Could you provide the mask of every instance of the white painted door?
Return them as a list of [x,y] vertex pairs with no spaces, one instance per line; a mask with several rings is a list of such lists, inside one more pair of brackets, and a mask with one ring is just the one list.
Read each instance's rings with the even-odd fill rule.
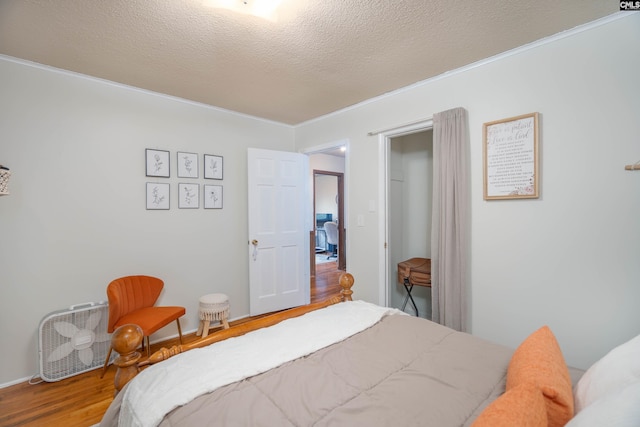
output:
[[306,304],[310,302],[309,249],[310,214],[308,212],[308,157],[302,154],[249,148],[248,153],[248,198],[249,238],[248,246],[250,271],[250,312],[252,316]]

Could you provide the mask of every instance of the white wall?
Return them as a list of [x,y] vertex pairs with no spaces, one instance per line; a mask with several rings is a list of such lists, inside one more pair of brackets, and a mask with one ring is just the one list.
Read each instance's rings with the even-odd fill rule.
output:
[[[296,148],[300,149],[346,138],[350,139],[349,174],[349,221],[362,214],[365,225],[350,228],[349,269],[356,279],[353,296],[357,298],[377,302],[380,278],[375,262],[381,247],[378,212],[369,212],[369,203],[382,197],[377,186],[380,157],[377,137],[366,133],[432,117],[434,113],[460,106],[469,111],[471,167],[471,243],[470,324],[473,334],[515,347],[532,331],[547,323],[555,333],[570,365],[587,367],[612,347],[640,333],[640,285],[640,173],[624,171],[624,166],[640,159],[640,86],[636,83],[640,70],[640,14],[620,14],[624,18],[605,20],[588,28],[459,73],[450,74],[301,125],[295,128]],[[541,114],[540,165],[541,198],[533,200],[483,201],[482,190],[482,123],[537,111]]]
[[310,174],[312,175],[314,170],[326,171],[344,173],[345,171],[345,161],[344,157],[341,157],[320,153],[309,154],[309,166]]
[[405,239],[402,247],[404,259],[414,257],[431,257],[431,231],[433,180],[433,131],[428,131],[404,136],[399,138],[402,149],[402,159],[404,179],[403,183],[405,196],[403,202],[403,234],[409,238]]
[[[11,168],[10,196],[0,197],[0,335],[10,350],[4,351],[0,368],[0,385],[37,374],[37,331],[40,320],[48,313],[79,303],[106,299],[105,287],[112,279],[129,274],[154,275],[165,279],[165,289],[160,299],[160,304],[185,306],[188,314],[181,320],[184,332],[197,329],[197,298],[209,292],[224,292],[230,296],[232,318],[248,314],[247,199],[246,148],[253,147],[292,151],[294,131],[291,127],[78,76],[40,68],[0,57],[0,163]],[[171,209],[167,211],[145,211],[145,182],[156,180],[145,176],[145,147],[171,151],[171,178],[157,180],[171,183]],[[224,179],[220,181],[179,179],[176,175],[176,150],[198,153],[200,163],[204,153],[224,156]],[[223,210],[186,210],[177,208],[177,190],[178,182],[206,183],[222,183],[224,190]],[[176,326],[169,326],[151,338],[156,339],[177,334]]]
[[338,217],[337,193],[338,187],[338,180],[337,176],[331,175],[317,175],[315,178],[315,203],[316,213],[328,213],[332,214],[332,219],[335,221]]

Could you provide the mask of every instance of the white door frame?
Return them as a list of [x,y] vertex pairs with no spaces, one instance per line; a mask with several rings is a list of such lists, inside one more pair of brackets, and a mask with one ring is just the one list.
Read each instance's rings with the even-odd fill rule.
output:
[[379,226],[379,241],[383,242],[378,253],[379,277],[378,281],[379,285],[379,305],[387,307],[390,299],[389,267],[389,254],[388,250],[389,232],[388,222],[389,212],[389,155],[391,140],[393,138],[433,129],[433,119],[429,118],[421,121],[377,132],[378,136],[379,161],[378,185],[380,197],[379,206],[380,217]]

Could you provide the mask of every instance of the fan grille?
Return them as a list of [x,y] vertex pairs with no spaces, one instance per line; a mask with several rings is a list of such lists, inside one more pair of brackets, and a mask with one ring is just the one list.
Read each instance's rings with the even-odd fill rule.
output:
[[[82,308],[73,308],[50,313],[41,322],[39,330],[39,351],[40,377],[46,381],[56,381],[103,366],[105,359],[110,347],[110,337],[107,333],[108,317],[108,303],[84,303]],[[116,355],[112,354],[110,362]]]

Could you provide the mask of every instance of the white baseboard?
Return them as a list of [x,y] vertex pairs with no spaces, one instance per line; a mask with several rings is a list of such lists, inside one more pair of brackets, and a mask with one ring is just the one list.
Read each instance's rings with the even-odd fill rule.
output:
[[24,377],[26,378],[17,379],[6,383],[0,384],[0,388],[4,388],[18,384],[22,383],[23,382],[27,382],[34,377]]

